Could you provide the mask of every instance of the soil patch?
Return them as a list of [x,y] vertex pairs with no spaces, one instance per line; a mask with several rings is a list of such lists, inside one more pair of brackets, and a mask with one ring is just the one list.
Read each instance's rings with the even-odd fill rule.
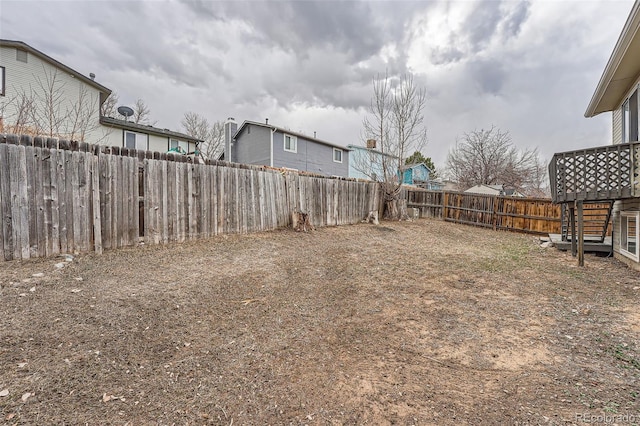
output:
[[10,424],[376,424],[579,424],[583,415],[640,415],[640,353],[638,348],[640,283],[637,274],[613,259],[588,256],[584,269],[568,254],[540,247],[535,237],[467,227],[433,220],[324,228],[304,234],[286,230],[243,236],[225,236],[178,245],[132,248],[75,257],[70,263],[61,258],[0,264],[0,420]]

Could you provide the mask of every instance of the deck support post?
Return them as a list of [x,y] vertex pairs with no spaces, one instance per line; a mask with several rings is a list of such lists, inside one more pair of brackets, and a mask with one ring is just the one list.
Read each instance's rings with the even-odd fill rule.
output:
[[575,218],[575,210],[574,206],[570,206],[569,209],[569,216],[571,235],[571,252],[573,257],[576,257],[577,253],[576,229]]
[[579,266],[584,267],[584,223],[583,204],[583,200],[578,200],[574,202],[577,209],[578,234],[577,238],[578,248],[578,262]]

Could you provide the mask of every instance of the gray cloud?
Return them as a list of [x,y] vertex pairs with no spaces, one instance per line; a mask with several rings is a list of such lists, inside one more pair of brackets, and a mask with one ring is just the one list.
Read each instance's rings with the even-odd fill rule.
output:
[[386,70],[393,77],[411,70],[420,82],[426,81],[429,97],[426,115],[431,143],[426,152],[442,165],[450,144],[463,132],[493,124],[510,131],[519,145],[536,146],[546,155],[555,150],[607,143],[609,118],[582,119],[584,110],[630,8],[631,2],[516,2],[333,1],[236,1],[134,2],[1,1],[0,37],[22,40],[83,73],[96,72],[99,82],[118,92],[124,104],[141,97],[146,100],[158,125],[178,130],[183,112],[196,110],[214,120],[235,116],[238,120],[271,118],[276,124],[309,131],[317,130],[325,139],[358,144],[363,110],[370,101],[372,78]]

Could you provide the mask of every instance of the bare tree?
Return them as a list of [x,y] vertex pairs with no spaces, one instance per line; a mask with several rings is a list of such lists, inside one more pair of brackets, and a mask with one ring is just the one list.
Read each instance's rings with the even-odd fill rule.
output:
[[216,159],[222,150],[224,141],[224,123],[220,121],[210,123],[206,118],[195,112],[186,112],[181,122],[181,124],[187,134],[193,137],[204,141],[200,148],[200,152],[204,159]]
[[490,185],[501,184],[516,189],[521,192],[526,193],[533,189],[539,189],[542,184],[540,170],[544,169],[539,158],[537,149],[518,150],[513,144],[509,131],[503,131],[493,126],[487,130],[476,130],[464,134],[462,140],[458,140],[455,147],[448,153],[447,164],[450,174],[458,183],[463,190],[478,184],[486,184]]
[[35,134],[35,127],[33,121],[35,114],[34,110],[35,108],[34,97],[31,93],[21,92],[2,103],[0,115],[3,119],[2,124],[2,131],[7,133],[22,134]]
[[137,124],[145,124],[152,125],[156,123],[150,121],[150,109],[142,99],[138,98],[135,102],[133,108],[134,112],[133,117],[133,122]]
[[[402,181],[401,176],[405,168],[405,158],[409,153],[420,150],[426,143],[426,129],[424,122],[423,110],[426,104],[426,90],[417,86],[412,75],[406,75],[401,78],[391,78],[386,74],[373,80],[373,95],[369,108],[369,116],[363,120],[364,134],[367,139],[375,139],[378,144],[377,160],[372,163],[371,158],[365,159],[364,164],[353,164],[356,168],[366,175],[376,178],[380,183],[385,203],[383,216],[388,219],[397,220],[406,217],[406,207],[400,198]],[[373,167],[378,167],[382,174],[373,171]]]
[[41,75],[34,78],[36,83],[27,90],[19,91],[9,99],[2,103],[3,130],[9,133],[38,135],[76,140],[84,140],[88,133],[100,128],[98,116],[98,97],[91,94],[85,86],[80,85],[77,99],[73,99],[68,96],[67,82],[57,70],[47,70],[43,65],[44,71]]
[[117,110],[117,106],[119,102],[119,97],[116,92],[112,92],[103,103],[101,106],[101,116],[108,117],[116,117]]

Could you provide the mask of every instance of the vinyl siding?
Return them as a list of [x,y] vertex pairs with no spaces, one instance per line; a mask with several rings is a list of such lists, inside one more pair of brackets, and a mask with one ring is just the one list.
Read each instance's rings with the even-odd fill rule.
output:
[[270,166],[270,137],[271,128],[248,124],[236,138],[232,150],[233,161],[238,163]]
[[635,90],[640,87],[640,76],[634,83],[628,87],[629,89],[616,108],[612,112],[612,143],[617,144],[622,143],[622,134],[623,130],[622,115],[622,106],[626,99],[630,98]]
[[347,177],[349,174],[349,152],[345,147],[342,151],[342,163],[333,162],[333,147],[315,142],[299,136],[297,136],[297,152],[293,153],[284,150],[284,134],[278,130],[273,137],[273,149],[274,167],[284,167],[316,173],[331,176],[340,176]]
[[[99,143],[103,145],[122,147],[124,146],[124,135],[125,129],[107,126],[102,125],[101,131],[104,136],[101,138]],[[148,150],[153,151],[161,152],[163,153],[169,151],[169,142],[170,138],[167,136],[154,135],[149,133],[138,131],[132,131],[135,133],[144,134],[148,134]],[[191,142],[187,142],[189,147],[188,152],[192,152],[195,151],[195,143]],[[177,138],[171,138],[182,142],[186,142],[185,140]]]
[[613,144],[618,144],[622,143],[622,112],[620,107],[612,111],[612,130],[613,128],[612,138]]
[[[86,142],[95,142],[102,134],[99,123],[99,107],[100,91],[34,55],[27,51],[27,63],[16,60],[16,47],[1,46],[0,51],[0,66],[5,67],[5,96],[0,96],[0,107],[4,112],[3,120],[6,125],[15,123],[17,108],[15,99],[22,94],[26,94],[35,98],[38,115],[43,117],[45,104],[43,86],[55,76],[55,86],[56,94],[59,98],[57,108],[59,116],[68,115],[77,115],[72,112],[78,103],[81,96],[84,92],[84,108],[88,115],[88,128],[84,138]],[[68,135],[73,131],[74,124],[70,118],[66,118],[57,126],[53,130],[55,134]],[[50,125],[45,125],[41,118],[42,133],[48,133],[52,130]]]
[[[370,175],[374,174],[381,179],[383,178],[382,154],[368,150],[363,147],[352,146],[352,151],[349,152],[349,177],[364,179],[371,179]],[[391,161],[392,163],[396,163],[395,161]]]

